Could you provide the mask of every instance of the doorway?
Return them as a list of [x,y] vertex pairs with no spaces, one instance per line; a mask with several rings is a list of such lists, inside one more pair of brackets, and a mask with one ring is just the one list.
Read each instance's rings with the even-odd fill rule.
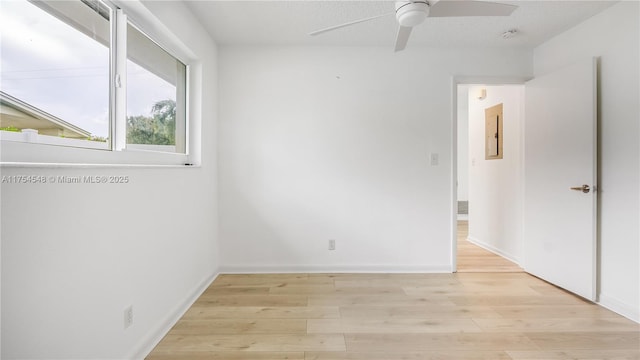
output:
[[[522,249],[521,213],[522,209],[521,193],[522,173],[522,158],[521,125],[523,117],[524,85],[487,85],[457,84],[457,91],[457,151],[457,201],[457,222],[456,263],[458,272],[523,272],[518,263]],[[485,157],[485,109],[499,104],[504,104],[505,119],[501,119],[504,123],[504,156],[494,159]]]

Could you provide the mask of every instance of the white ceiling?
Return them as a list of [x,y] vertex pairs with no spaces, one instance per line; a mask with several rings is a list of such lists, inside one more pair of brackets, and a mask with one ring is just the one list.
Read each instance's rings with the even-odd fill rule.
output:
[[[394,14],[394,2],[389,0],[379,1],[242,1],[186,0],[187,5],[219,45],[285,45],[388,46],[391,50],[396,38],[397,25]],[[534,47],[614,4],[613,0],[526,1],[498,1],[502,3],[517,5],[518,9],[508,17],[427,18],[424,23],[414,28],[407,47],[426,46],[468,47],[472,46],[495,47]],[[312,37],[306,34],[312,31],[347,22],[384,13],[392,13],[386,17],[344,28]],[[507,41],[501,37],[502,32],[516,28],[519,33]]]

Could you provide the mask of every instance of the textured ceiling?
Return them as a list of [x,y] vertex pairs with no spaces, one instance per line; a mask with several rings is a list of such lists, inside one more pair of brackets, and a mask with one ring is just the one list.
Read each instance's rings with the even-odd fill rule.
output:
[[[393,1],[205,1],[185,1],[189,7],[219,45],[322,45],[355,46],[362,45],[393,46],[397,29]],[[534,47],[614,4],[617,1],[582,1],[578,0],[562,1],[495,1],[519,6],[510,17],[428,18],[413,30],[407,47],[424,46],[448,47],[471,46],[498,47]],[[311,37],[307,34],[312,31],[347,22],[390,12],[389,16]],[[502,33],[511,29],[518,29],[518,35],[506,40],[501,37]]]

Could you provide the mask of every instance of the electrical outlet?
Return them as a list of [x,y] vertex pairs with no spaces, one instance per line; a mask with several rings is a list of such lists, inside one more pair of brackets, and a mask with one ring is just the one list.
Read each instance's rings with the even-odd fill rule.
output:
[[329,239],[328,245],[328,249],[331,250],[335,250],[335,240],[331,239],[330,241]]
[[125,308],[124,313],[124,329],[126,329],[133,325],[133,310],[132,306],[128,306],[130,307]]
[[437,153],[431,153],[430,156],[430,162],[431,166],[437,166],[439,163],[439,154]]

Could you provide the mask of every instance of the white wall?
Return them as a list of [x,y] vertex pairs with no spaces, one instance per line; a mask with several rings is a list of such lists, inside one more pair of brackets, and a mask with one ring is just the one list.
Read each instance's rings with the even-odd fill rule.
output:
[[[469,151],[469,240],[518,263],[522,255],[522,136],[524,85],[504,85],[502,86],[470,86],[468,95]],[[503,103],[503,159],[485,160],[485,109]],[[486,89],[487,97],[483,100],[479,100],[476,95],[480,88]]]
[[640,176],[639,159],[640,155],[639,142],[640,94],[639,87],[640,49],[639,2],[622,2],[568,31],[536,48],[534,54],[534,68],[536,74],[544,74],[574,62],[594,56],[600,56],[599,77],[599,122],[600,142],[599,161],[600,179],[599,194],[600,216],[600,303],[640,322],[640,265],[639,192]]
[[[1,184],[2,255],[2,359],[112,359],[141,358],[168,329],[202,287],[212,280],[218,269],[216,187],[216,111],[217,85],[216,49],[212,41],[181,3],[154,2],[147,5],[202,61],[194,70],[202,81],[195,85],[202,87],[202,95],[195,98],[197,108],[193,115],[202,122],[202,166],[198,168],[89,167],[85,168],[17,167],[1,167],[2,176],[23,175],[64,176],[93,175],[120,175],[129,177],[129,184]],[[133,304],[134,324],[128,330],[123,330],[123,310]]]
[[457,177],[458,181],[457,196],[457,201],[468,201],[469,197],[468,193],[469,173],[468,175],[469,161],[469,133],[468,110],[468,86],[464,85],[459,85],[457,91],[457,161]]
[[[452,75],[530,76],[532,54],[526,51],[427,49],[411,48],[396,54],[390,48],[296,47],[223,47],[220,52],[220,233],[223,271],[451,271],[451,242],[453,227],[452,186],[452,116]],[[430,166],[429,153],[439,153],[439,166]],[[336,239],[336,251],[327,251],[328,239]]]

